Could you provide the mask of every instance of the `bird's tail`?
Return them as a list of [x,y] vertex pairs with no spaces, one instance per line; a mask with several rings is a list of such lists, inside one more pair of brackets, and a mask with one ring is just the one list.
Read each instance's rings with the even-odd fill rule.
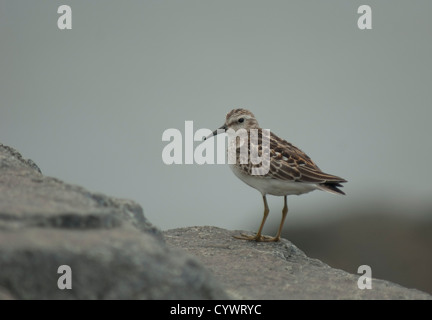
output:
[[[338,188],[340,188],[344,186],[340,184],[342,183],[336,182],[326,182],[324,183],[318,184],[317,187],[322,190],[325,191],[335,194],[339,194],[344,195],[346,194]],[[344,179],[343,181],[339,181],[342,182],[346,182]]]

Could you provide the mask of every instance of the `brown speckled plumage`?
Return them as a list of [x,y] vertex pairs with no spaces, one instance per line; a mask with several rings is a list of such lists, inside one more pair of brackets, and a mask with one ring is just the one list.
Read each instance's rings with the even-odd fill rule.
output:
[[[345,194],[344,192],[338,189],[346,180],[339,177],[324,172],[312,161],[310,157],[301,150],[292,144],[281,138],[272,132],[270,132],[270,170],[267,174],[261,175],[257,175],[257,177],[308,183],[319,184],[320,188],[327,191],[336,193]],[[262,156],[262,130],[259,126],[254,116],[250,111],[243,109],[234,109],[227,114],[226,119],[226,126],[229,128],[239,117],[246,116],[252,117],[251,122],[246,129],[258,129],[258,156]],[[240,147],[237,147],[237,154],[238,160],[236,166],[246,174],[251,174],[252,167],[259,168],[262,164],[254,165],[249,160],[247,164],[241,164],[240,159]],[[248,139],[249,159],[252,141],[250,133]]]
[[[299,195],[318,189],[337,194],[346,194],[339,189],[346,180],[337,176],[325,173],[301,150],[270,131],[269,143],[265,143],[266,132],[259,125],[253,113],[245,109],[234,109],[227,113],[225,123],[220,129],[231,129],[238,133],[241,128],[247,131],[247,152],[242,151],[242,141],[240,136],[236,137],[232,146],[236,148],[236,163],[231,165],[233,172],[244,182],[262,193],[265,208],[263,220],[257,234],[254,236],[242,235],[235,238],[259,241],[278,241],[288,209],[286,197],[291,194]],[[269,211],[266,198],[267,194],[279,196],[284,196],[284,207],[282,220],[276,237],[270,238],[260,235]],[[261,157],[262,163],[254,164],[251,160],[251,150],[257,150],[257,156]],[[258,136],[254,142],[253,136],[257,131]],[[270,163],[266,162],[265,158],[269,159]],[[253,174],[253,170],[259,173]],[[216,130],[213,134],[217,134]]]

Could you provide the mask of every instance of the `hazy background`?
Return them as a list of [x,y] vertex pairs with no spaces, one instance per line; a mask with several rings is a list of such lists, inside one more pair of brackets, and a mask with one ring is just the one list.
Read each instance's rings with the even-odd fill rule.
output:
[[[184,132],[184,121],[194,120],[194,129],[204,128],[215,129],[223,124],[226,113],[233,108],[244,107],[254,112],[261,126],[269,129],[301,148],[325,171],[346,178],[345,197],[319,192],[290,198],[285,236],[310,255],[354,273],[360,264],[371,264],[373,275],[431,292],[432,201],[431,197],[432,113],[432,1],[369,0],[373,15],[373,30],[359,30],[357,9],[365,1],[240,1],[96,1],[24,1],[0,0],[0,142],[13,147],[36,162],[44,174],[114,196],[133,199],[142,205],[149,220],[162,229],[194,225],[213,225],[230,229],[256,230],[262,218],[263,207],[260,193],[239,181],[225,165],[164,165],[161,156],[165,143],[161,140],[164,129],[176,128]],[[279,222],[283,199],[269,196],[270,216],[265,233],[274,233]],[[65,3],[72,7],[72,30],[59,31],[57,8]]]

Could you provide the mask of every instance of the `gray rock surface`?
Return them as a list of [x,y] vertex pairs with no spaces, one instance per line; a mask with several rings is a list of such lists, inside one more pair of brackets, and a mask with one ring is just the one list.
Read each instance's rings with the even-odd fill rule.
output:
[[304,253],[288,240],[284,239],[277,243],[252,242],[234,239],[233,235],[243,233],[245,231],[231,231],[214,227],[190,227],[164,231],[164,234],[167,244],[174,248],[181,248],[197,257],[218,279],[225,286],[232,297],[240,299],[432,299],[432,295],[413,289],[408,289],[396,284],[384,280],[372,279],[372,289],[359,289],[357,284],[360,274],[351,274],[339,269],[334,269],[318,260],[307,257]]
[[[102,194],[92,193],[81,187],[65,183],[57,179],[44,176],[34,162],[25,159],[14,149],[0,144],[0,299],[260,299],[432,299],[431,295],[386,281],[373,279],[371,290],[360,290],[357,286],[358,275],[332,268],[318,260],[309,258],[293,244],[285,239],[278,243],[260,243],[237,240],[231,237],[241,231],[230,231],[214,227],[193,227],[170,230],[162,233],[145,218],[142,208],[133,201],[113,198]],[[62,265],[69,265],[72,270],[72,290],[60,290],[57,285],[60,275],[57,268]]]
[[[169,248],[165,245],[161,232],[147,221],[140,206],[132,201],[118,199],[90,192],[81,187],[64,183],[60,180],[42,175],[40,169],[30,160],[26,160],[15,150],[0,143],[0,299],[223,299],[227,297],[226,293],[210,274],[196,259],[181,251]],[[72,290],[60,290],[56,284],[60,276],[57,272],[60,265],[69,265],[72,271]]]

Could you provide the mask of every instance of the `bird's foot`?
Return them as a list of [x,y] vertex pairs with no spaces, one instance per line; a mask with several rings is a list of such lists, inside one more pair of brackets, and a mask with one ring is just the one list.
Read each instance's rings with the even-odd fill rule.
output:
[[242,234],[237,236],[232,236],[237,239],[244,240],[260,242],[278,242],[280,239],[280,237],[273,237],[265,236],[260,234],[256,234],[255,236],[245,234]]

